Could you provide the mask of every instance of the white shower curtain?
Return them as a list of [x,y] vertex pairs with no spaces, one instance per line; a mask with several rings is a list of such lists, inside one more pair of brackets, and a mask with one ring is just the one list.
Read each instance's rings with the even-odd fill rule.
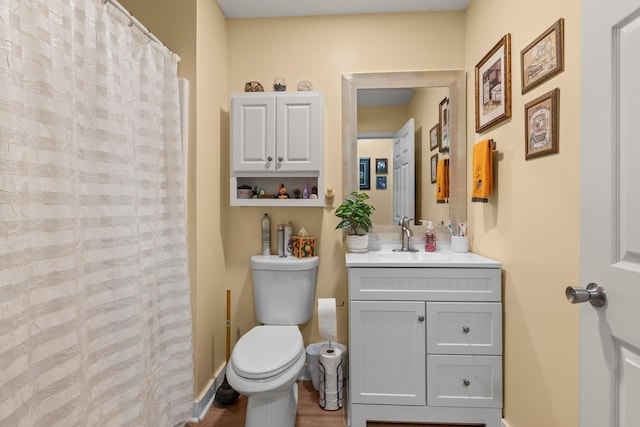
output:
[[172,426],[192,416],[193,394],[190,297],[184,210],[184,175],[180,140],[177,57],[136,30],[119,10],[99,0],[1,0],[0,5],[0,427]]

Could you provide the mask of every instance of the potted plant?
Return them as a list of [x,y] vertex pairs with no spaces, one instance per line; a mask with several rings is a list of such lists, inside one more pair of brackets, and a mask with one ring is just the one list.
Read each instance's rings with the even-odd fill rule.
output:
[[350,252],[366,252],[368,249],[368,243],[369,239],[368,232],[372,226],[371,219],[371,215],[376,208],[365,201],[369,199],[368,194],[354,191],[350,194],[354,197],[346,200],[336,209],[335,215],[342,219],[335,228],[346,230],[347,234],[346,238],[347,248]]

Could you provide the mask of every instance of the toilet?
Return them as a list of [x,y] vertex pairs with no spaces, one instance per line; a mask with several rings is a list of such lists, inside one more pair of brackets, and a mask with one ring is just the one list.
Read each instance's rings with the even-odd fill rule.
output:
[[226,368],[226,377],[232,388],[248,398],[245,427],[294,427],[297,408],[297,387],[296,380],[304,367],[306,356],[303,340],[298,326],[309,321],[314,308],[318,261],[318,257],[303,258],[270,256],[252,256],[251,261],[256,318],[262,325],[255,327],[243,335],[235,345]]

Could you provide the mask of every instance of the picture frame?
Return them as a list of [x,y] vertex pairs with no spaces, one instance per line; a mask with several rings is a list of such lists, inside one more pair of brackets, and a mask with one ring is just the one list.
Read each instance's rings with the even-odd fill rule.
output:
[[376,161],[376,173],[379,174],[385,174],[388,172],[387,167],[387,158],[377,158]]
[[444,152],[449,151],[450,143],[450,128],[449,124],[450,120],[449,99],[448,96],[440,102],[439,107],[439,152]]
[[559,89],[557,88],[533,100],[525,105],[525,159],[527,160],[559,152]]
[[437,179],[437,171],[438,157],[438,153],[435,153],[431,158],[431,183],[436,183]]
[[359,158],[359,170],[360,182],[359,186],[360,190],[370,190],[370,158]]
[[430,150],[433,150],[439,147],[440,143],[439,142],[439,124],[436,124],[431,128],[429,133],[430,137]]
[[475,116],[476,132],[480,133],[505,120],[510,117],[512,112],[511,91],[511,36],[508,32],[482,59],[475,67]]
[[387,176],[383,175],[379,176],[376,176],[376,190],[386,190],[387,188]]
[[522,94],[524,94],[560,73],[564,70],[564,19],[560,18],[532,42],[521,51],[521,70]]

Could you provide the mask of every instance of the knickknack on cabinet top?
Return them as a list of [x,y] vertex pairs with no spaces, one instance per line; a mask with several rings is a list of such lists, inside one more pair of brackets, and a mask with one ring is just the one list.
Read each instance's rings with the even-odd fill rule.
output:
[[[232,206],[324,206],[324,164],[323,159],[324,151],[323,94],[319,92],[263,92],[233,94],[231,98],[231,158],[230,201]],[[309,199],[302,198],[306,187]],[[285,189],[278,199],[282,185]]]

